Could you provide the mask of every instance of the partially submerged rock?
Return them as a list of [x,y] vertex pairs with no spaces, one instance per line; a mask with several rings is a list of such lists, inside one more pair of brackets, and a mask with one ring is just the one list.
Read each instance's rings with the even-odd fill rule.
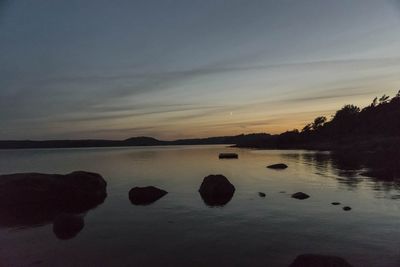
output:
[[83,229],[84,225],[84,221],[82,217],[77,215],[72,214],[68,214],[64,213],[66,214],[61,214],[56,217],[53,224],[53,231],[58,238],[61,239],[70,239],[74,237]]
[[153,186],[149,186],[145,187],[136,187],[132,188],[129,192],[129,198],[132,203],[132,204],[139,205],[147,205],[152,203],[156,201],[161,198],[168,193],[167,191],[157,188]]
[[330,204],[335,205],[340,205],[342,203],[338,202],[333,202]]
[[262,192],[260,192],[257,194],[261,197],[266,197],[266,194]]
[[281,169],[286,169],[288,166],[286,164],[282,163],[277,163],[279,164],[274,164],[267,166],[267,168],[274,169],[283,170]]
[[220,206],[224,205],[230,201],[235,191],[235,188],[224,175],[209,175],[203,179],[203,181],[200,187],[199,192],[205,203],[210,206]]
[[290,197],[297,199],[303,200],[309,198],[310,196],[302,192],[298,192],[291,195],[293,196]]
[[28,226],[52,222],[57,215],[64,212],[71,213],[82,213],[102,203],[106,197],[106,182],[100,174],[78,171],[66,175],[54,174],[28,173],[21,173],[4,175],[0,175],[0,225],[7,226]]
[[353,267],[347,261],[342,258],[336,256],[332,256],[315,254],[304,254],[297,256],[297,258],[288,266],[291,267]]
[[220,153],[219,155],[219,159],[238,159],[238,154],[234,153]]
[[346,206],[342,208],[344,209],[342,210],[346,211],[350,211],[352,208],[348,206]]
[[77,171],[65,175],[55,174],[27,173],[21,173],[4,175],[0,175],[0,203],[10,205],[22,205],[36,203],[44,204],[71,205],[87,205],[94,202],[98,202],[106,197],[106,182],[99,174],[81,171]]

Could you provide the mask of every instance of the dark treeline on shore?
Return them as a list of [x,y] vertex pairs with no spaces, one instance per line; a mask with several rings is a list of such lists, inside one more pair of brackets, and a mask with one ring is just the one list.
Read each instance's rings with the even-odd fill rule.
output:
[[301,131],[297,130],[288,131],[282,134],[270,136],[267,141],[260,141],[256,140],[249,142],[238,143],[237,147],[244,147],[278,149],[298,149],[329,150],[333,152],[333,156],[346,164],[368,169],[364,174],[368,176],[372,176],[390,180],[400,178],[400,91],[392,98],[385,95],[379,98],[375,98],[370,105],[362,109],[353,105],[346,105],[335,113],[329,121],[326,117],[318,117],[312,122],[306,125]]
[[250,140],[250,142],[245,141],[237,145],[241,147],[268,148],[275,148],[279,149],[292,148],[298,148],[328,150],[335,150],[346,149],[357,146],[365,150],[376,150],[381,145],[383,146],[388,143],[394,144],[398,144],[400,140],[400,91],[392,98],[385,95],[380,98],[375,98],[370,105],[362,109],[354,105],[346,105],[335,113],[330,120],[323,116],[315,118],[315,120],[304,127],[301,131],[297,130],[288,131],[278,135],[272,135],[266,140]]

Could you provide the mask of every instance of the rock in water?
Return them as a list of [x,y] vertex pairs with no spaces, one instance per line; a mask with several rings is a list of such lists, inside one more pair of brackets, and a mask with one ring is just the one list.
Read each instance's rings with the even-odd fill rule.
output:
[[157,188],[153,186],[149,186],[145,187],[136,187],[132,188],[129,192],[129,198],[132,203],[132,204],[139,205],[145,205],[150,204],[156,201],[161,198],[168,193],[167,191]]
[[294,260],[295,261],[288,266],[290,267],[353,267],[347,261],[341,258],[336,256],[332,256],[313,254],[303,254],[303,255],[296,256],[298,257]]
[[346,211],[350,211],[352,208],[348,206],[346,206],[342,208],[344,209],[342,210]]
[[333,202],[330,204],[335,205],[340,205],[342,203],[338,202]]
[[238,154],[234,153],[220,153],[219,155],[219,159],[238,159]]
[[297,199],[303,200],[309,198],[310,196],[302,192],[298,192],[291,195],[293,196],[290,197]]
[[83,229],[84,225],[84,221],[82,217],[76,215],[70,214],[61,214],[56,217],[54,222],[53,225],[53,231],[58,238],[61,239],[69,239],[74,237]]
[[79,213],[84,212],[102,203],[106,197],[106,182],[99,174],[81,171],[77,171],[66,175],[54,174],[28,173],[21,173],[4,175],[0,175],[0,225],[9,226],[26,226],[45,223],[53,221],[54,217],[62,212]]
[[210,206],[222,206],[229,202],[233,196],[234,192],[235,192],[235,188],[224,175],[209,175],[203,179],[203,181],[200,187],[199,192],[205,203]]
[[262,192],[260,192],[257,194],[261,197],[266,197],[266,194]]
[[64,212],[69,213],[82,213],[102,203],[106,197],[106,182],[99,174],[81,171],[77,171],[66,175],[33,173],[21,173],[4,175],[0,175],[0,226],[12,227],[17,226],[30,226],[52,222],[57,215]]
[[94,202],[102,201],[106,196],[106,182],[99,174],[80,171],[76,171],[66,175],[52,174],[28,173],[21,173],[5,175],[0,175],[0,203],[10,205],[20,205],[36,203],[59,205],[85,205]]
[[279,164],[275,164],[267,166],[267,168],[274,169],[286,169],[288,166],[287,165],[282,163],[277,163]]

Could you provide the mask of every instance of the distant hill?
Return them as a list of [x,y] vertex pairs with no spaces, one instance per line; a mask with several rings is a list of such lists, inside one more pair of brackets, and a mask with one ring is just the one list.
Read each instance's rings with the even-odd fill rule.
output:
[[178,145],[191,145],[214,144],[238,144],[247,143],[255,141],[265,141],[272,136],[264,133],[260,133],[256,134],[252,134],[244,135],[215,137],[192,139],[183,139],[171,141],[164,141],[149,137],[142,136],[129,138],[124,140],[101,140],[97,139],[79,140],[47,140],[43,141],[23,140],[0,141],[0,149],[19,149],[50,148],[68,148],[91,147],[106,147],[129,146],[155,146]]

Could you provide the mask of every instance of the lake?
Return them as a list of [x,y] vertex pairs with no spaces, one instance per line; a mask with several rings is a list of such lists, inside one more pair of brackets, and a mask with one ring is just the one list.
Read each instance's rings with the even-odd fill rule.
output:
[[[108,183],[107,188],[108,195],[105,202],[84,214],[85,227],[73,238],[61,241],[53,232],[52,223],[11,225],[0,220],[0,266],[278,266],[288,266],[298,254],[313,253],[341,256],[354,266],[366,267],[370,266],[391,267],[400,265],[400,185],[394,181],[382,181],[361,176],[361,167],[347,160],[337,159],[329,153],[295,150],[256,150],[233,148],[222,146],[172,146],[168,147],[146,147],[10,150],[0,150],[0,174],[23,172],[68,173],[77,170],[96,172],[102,175]],[[206,205],[197,191],[203,179],[208,174],[224,174],[236,188],[233,198],[224,206],[212,207]],[[151,205],[143,206],[134,205],[129,201],[128,192],[132,187],[152,185],[167,190],[168,194]],[[219,152],[238,152],[239,159],[218,159]],[[289,166],[284,170],[267,169],[266,165],[284,162]],[[290,197],[299,190],[310,195],[310,199],[298,200]],[[353,210],[343,211],[342,206],[350,206]],[[259,197],[257,192],[265,192],[266,198]],[[339,206],[330,205],[334,201],[342,202]]]

